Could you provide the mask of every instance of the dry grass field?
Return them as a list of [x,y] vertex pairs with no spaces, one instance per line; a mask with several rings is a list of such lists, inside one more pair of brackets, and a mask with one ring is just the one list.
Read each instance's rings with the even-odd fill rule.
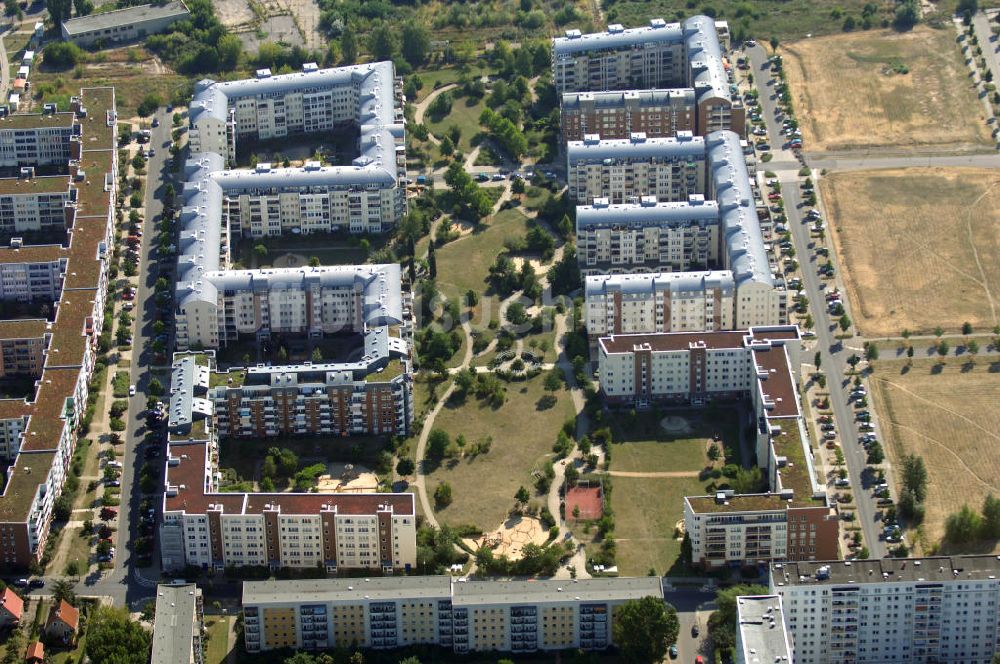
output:
[[807,149],[814,151],[898,146],[904,148],[944,145],[974,149],[990,143],[983,108],[973,89],[968,70],[956,44],[954,30],[919,27],[911,32],[873,31],[842,34],[799,41],[780,48]]
[[929,486],[925,526],[926,544],[933,545],[941,539],[945,517],[967,503],[978,511],[989,492],[1000,496],[1000,388],[1000,363],[994,358],[980,358],[972,365],[959,358],[952,358],[942,365],[931,359],[917,360],[908,371],[903,361],[881,361],[871,383],[873,402],[880,416],[881,433],[887,453],[895,465],[904,454],[913,453],[923,457],[929,474]]
[[904,328],[916,332],[929,332],[939,325],[947,331],[957,331],[966,320],[978,328],[993,328],[1000,320],[1000,173],[984,169],[907,169],[838,173],[822,178],[820,183],[825,205],[836,230],[832,235],[841,260],[842,272],[851,299],[855,321],[864,336],[897,336]]

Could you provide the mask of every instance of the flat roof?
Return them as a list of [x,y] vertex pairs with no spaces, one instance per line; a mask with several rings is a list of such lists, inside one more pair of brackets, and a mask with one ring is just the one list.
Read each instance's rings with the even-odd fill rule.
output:
[[34,114],[13,114],[0,118],[0,131],[57,127],[69,129],[73,126],[75,119],[75,114],[71,112],[58,112],[56,113]]
[[426,576],[401,576],[370,578],[333,578],[302,580],[243,581],[242,605],[301,603],[306,597],[311,602],[379,601],[406,598],[432,598],[451,599],[451,576],[443,575]]
[[0,399],[0,420],[4,420],[27,417],[32,412],[32,406],[26,399]]
[[825,497],[821,499],[813,499],[814,480],[811,476],[811,461],[806,455],[811,454],[811,450],[807,452],[809,444],[808,438],[803,438],[803,420],[797,418],[777,419],[768,418],[768,425],[781,427],[781,434],[771,435],[771,443],[776,457],[784,457],[787,465],[777,470],[782,489],[792,489],[794,493],[793,506],[799,506],[806,504],[825,504]]
[[86,16],[73,18],[63,22],[64,32],[71,37],[84,33],[120,26],[175,17],[181,18],[187,16],[189,12],[181,2],[172,2],[164,5],[156,5],[150,4],[132,7],[101,13],[94,13]]
[[[83,289],[79,290],[64,290],[57,307],[56,321],[53,325],[53,333],[45,368],[78,367],[82,365],[87,346],[92,337],[85,334],[85,327],[88,319],[94,315],[94,307],[98,293],[96,289]],[[100,321],[90,321],[94,332],[99,333]]]
[[784,619],[780,595],[767,595],[765,596],[741,596],[737,598],[737,620],[739,635],[738,642],[742,645],[743,657],[740,661],[749,662],[770,663],[786,661],[791,662],[791,647]]
[[70,185],[68,177],[64,175],[58,176],[46,176],[26,178],[0,178],[0,195],[27,195],[69,193]]
[[22,319],[20,320],[0,320],[0,339],[12,340],[15,339],[35,339],[43,337],[46,331],[49,331],[49,322],[45,319]]
[[[23,438],[22,452],[53,451],[57,449],[64,425],[63,415],[67,399],[71,397],[76,386],[80,372],[78,368],[56,369],[46,369],[38,383],[38,390],[35,398],[33,411]],[[74,404],[78,413],[86,408],[86,404]]]
[[[115,133],[116,128],[108,124],[109,113],[116,114],[116,101],[114,87],[104,87],[82,88],[81,93],[81,99],[88,116],[80,119],[82,138],[81,144],[84,151],[97,150],[115,150],[117,138]],[[92,14],[91,16],[107,16],[108,12],[103,14]]]
[[1000,557],[993,555],[971,555],[916,558],[893,558],[844,561],[808,561],[770,564],[771,591],[780,592],[780,587],[795,586],[880,583],[891,582],[936,582],[973,580],[982,581],[989,580],[994,581],[1000,578]]
[[662,586],[659,577],[649,576],[643,577],[599,578],[584,580],[558,579],[475,581],[455,584],[453,606],[484,604],[512,604],[575,601],[594,602],[621,601],[649,596],[662,597]]
[[65,272],[65,277],[63,285],[64,292],[79,289],[97,289],[100,285],[100,276],[101,264],[98,258],[101,246],[106,237],[105,219],[85,218],[78,217],[70,231],[70,245],[69,258]]
[[743,341],[746,333],[741,331],[721,331],[715,332],[670,333],[638,334],[617,334],[599,338],[598,342],[603,350],[608,354],[617,353],[630,353],[638,346],[648,346],[651,351],[658,352],[687,350],[693,345],[702,345],[707,349],[742,349],[744,345]]
[[153,630],[151,664],[174,664],[188,662],[191,658],[195,630],[199,629],[197,613],[197,601],[202,591],[194,583],[177,586],[158,585]]
[[66,249],[62,245],[54,244],[50,245],[29,245],[18,248],[8,247],[0,247],[0,263],[5,264],[32,263],[53,263],[67,257]]
[[622,601],[650,596],[662,597],[662,587],[659,577],[632,577],[573,580],[540,579],[536,580],[480,580],[456,581],[448,576],[400,576],[376,578],[246,581],[243,585],[243,605],[296,604],[306,601],[319,603],[326,602],[398,600],[428,598],[452,599],[453,607],[487,604],[525,604],[559,602],[597,602]]
[[758,384],[762,393],[773,406],[767,409],[767,415],[775,417],[794,417],[800,413],[794,382],[794,378],[784,346],[778,345],[766,349],[762,348],[752,350],[752,356],[758,371]]
[[33,452],[22,450],[13,466],[6,470],[6,482],[0,502],[0,523],[13,522],[23,524],[40,485],[46,482],[55,457],[54,452]]

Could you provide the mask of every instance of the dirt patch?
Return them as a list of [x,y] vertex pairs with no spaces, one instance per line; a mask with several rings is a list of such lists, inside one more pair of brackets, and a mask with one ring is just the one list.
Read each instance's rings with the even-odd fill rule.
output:
[[978,328],[992,328],[1000,319],[1000,173],[985,169],[902,169],[834,174],[821,179],[820,184],[828,214],[836,229],[832,236],[843,267],[842,274],[852,302],[855,321],[864,336],[896,336],[904,329],[927,334],[940,324],[946,331],[958,331],[966,320]]
[[486,545],[497,555],[505,555],[512,561],[520,560],[525,545],[530,544],[542,545],[547,541],[548,533],[539,520],[531,517],[518,516],[507,520],[499,528],[476,539],[464,539],[465,543],[474,550]]
[[216,0],[213,5],[219,20],[242,39],[245,48],[251,51],[256,50],[263,41],[279,42],[291,45],[301,45],[310,50],[324,49],[325,41],[319,29],[320,10],[315,0],[239,0]]
[[378,476],[363,466],[332,462],[328,464],[329,474],[318,476],[317,493],[352,493],[375,492],[378,488]]
[[1000,399],[999,364],[981,358],[973,365],[962,359],[951,358],[944,365],[932,360],[919,360],[908,369],[903,361],[881,362],[871,382],[873,403],[879,414],[882,435],[888,455],[897,469],[901,456],[911,453],[923,456],[929,477],[924,528],[928,545],[936,543],[942,535],[944,519],[967,503],[977,511],[988,494],[1000,495],[1000,413],[996,406]]
[[906,33],[869,31],[816,38],[790,44],[781,49],[789,82],[802,127],[804,141],[809,150],[837,150],[894,146],[909,148],[938,145],[975,148],[990,144],[983,107],[976,94],[966,66],[956,43],[954,30],[920,27]]

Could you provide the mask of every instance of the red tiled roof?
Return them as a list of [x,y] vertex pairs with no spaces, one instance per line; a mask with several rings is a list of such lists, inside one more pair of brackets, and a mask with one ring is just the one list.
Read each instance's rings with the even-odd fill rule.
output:
[[64,600],[60,600],[60,602],[54,607],[50,613],[47,627],[57,620],[63,623],[69,627],[74,631],[78,629],[79,615],[79,611]]
[[26,652],[26,660],[30,662],[36,660],[40,662],[44,661],[45,653],[43,644],[39,641],[34,641],[28,645]]
[[2,594],[0,594],[0,606],[10,614],[16,620],[20,620],[23,613],[23,599],[8,587],[4,589]]

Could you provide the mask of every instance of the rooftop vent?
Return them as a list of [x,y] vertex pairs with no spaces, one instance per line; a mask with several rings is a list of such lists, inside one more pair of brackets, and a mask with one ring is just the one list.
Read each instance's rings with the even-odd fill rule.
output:
[[269,78],[273,75],[269,68],[264,68],[256,70],[256,79],[264,79]]
[[608,34],[618,34],[624,32],[624,28],[622,24],[616,24],[609,24],[607,30]]

